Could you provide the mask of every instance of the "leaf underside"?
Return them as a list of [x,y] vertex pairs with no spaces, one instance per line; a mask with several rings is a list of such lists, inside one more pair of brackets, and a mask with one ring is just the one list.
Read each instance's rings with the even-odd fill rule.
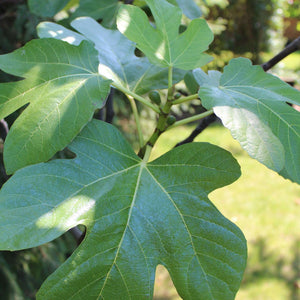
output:
[[[93,19],[88,17],[83,17],[75,20],[71,23],[72,27],[76,29],[79,34],[55,23],[47,22],[39,23],[38,30],[39,37],[43,38],[47,38],[51,37],[64,40],[77,46],[82,40],[86,39],[94,43],[95,47],[98,52],[99,64],[99,73],[103,76],[115,82],[129,90],[137,94],[144,94],[153,89],[163,89],[168,87],[168,69],[151,64],[146,57],[137,57],[134,52],[136,47],[135,43],[129,40],[117,30],[106,29]],[[186,72],[182,70],[175,69],[173,73],[173,82],[177,83],[183,78]]]
[[202,101],[204,107],[208,109],[212,108],[227,128],[229,128],[234,138],[238,140],[244,149],[253,157],[271,169],[274,170],[284,177],[300,184],[300,113],[286,103],[300,104],[300,92],[290,86],[271,74],[265,73],[260,66],[253,66],[249,60],[244,58],[232,59],[228,66],[224,68],[224,73],[212,72],[207,75],[201,70],[195,70],[194,75],[201,87],[199,91],[199,95]]
[[97,52],[89,42],[84,41],[80,46],[76,47],[55,39],[43,39],[30,41],[24,47],[9,54],[0,56],[0,68],[7,73],[26,79],[15,82],[0,84],[0,119],[5,117],[29,103],[30,104],[14,123],[9,132],[4,147],[4,160],[7,173],[11,173],[27,165],[49,160],[56,152],[66,147],[92,117],[94,111],[104,105],[110,88],[110,81],[102,79],[98,72],[98,64]]
[[246,263],[246,242],[240,230],[220,213],[207,197],[208,193],[232,182],[240,176],[240,169],[233,157],[227,151],[206,143],[193,143],[176,148],[154,161],[147,164],[138,158],[116,128],[106,123],[94,120],[86,126],[69,147],[78,156],[71,160],[58,160],[27,167],[20,170],[5,184],[0,192],[0,249],[5,250],[16,250],[36,246],[54,239],[76,225],[81,224],[86,226],[86,235],[84,240],[68,260],[54,273],[45,282],[37,295],[37,299],[152,299],[155,269],[158,264],[162,264],[168,269],[178,292],[183,299],[233,299],[238,289]]

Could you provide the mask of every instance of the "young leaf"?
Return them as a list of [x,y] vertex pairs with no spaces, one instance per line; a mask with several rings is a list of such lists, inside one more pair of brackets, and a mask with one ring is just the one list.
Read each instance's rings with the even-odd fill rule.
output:
[[5,141],[4,154],[4,159],[7,172],[11,173],[27,165],[48,160],[59,150],[65,147],[79,133],[82,128],[91,118],[95,109],[103,106],[110,88],[110,81],[102,79],[97,70],[99,64],[96,51],[91,44],[85,41],[78,47],[73,46],[61,41],[53,39],[44,39],[42,40],[33,40],[22,48],[12,53],[0,56],[0,68],[6,72],[26,79],[15,82],[0,84],[0,119],[5,117],[26,104],[31,103],[14,123]]
[[213,108],[215,113],[222,121],[225,126],[230,129],[233,136],[251,156],[286,178],[296,182],[300,183],[300,113],[287,104],[287,102],[300,105],[300,93],[298,91],[271,74],[265,73],[260,66],[253,66],[249,60],[244,58],[232,59],[222,75],[218,72],[213,72],[207,75],[201,70],[195,70],[194,75],[201,87],[199,93],[201,99],[204,106],[208,109]]
[[122,5],[119,10],[117,18],[117,25],[119,30],[127,37],[131,40],[137,43],[137,47],[147,56],[152,63],[162,67],[175,67],[186,70],[190,70],[207,64],[212,58],[208,55],[202,52],[206,50],[213,39],[213,35],[205,20],[201,19],[196,19],[192,21],[185,32],[179,35],[178,32],[182,15],[180,8],[172,5],[164,0],[159,1],[151,0],[145,0],[151,10],[155,20],[156,29],[150,24],[147,16],[140,8],[129,5]]
[[48,17],[52,17],[57,13],[63,9],[70,1],[71,0],[42,0],[44,1],[36,0],[28,0],[28,5],[31,12],[39,16]]
[[45,282],[37,295],[37,299],[138,299],[151,299],[153,294],[154,275],[157,264],[163,264],[169,271],[179,293],[183,299],[223,300],[233,299],[241,281],[246,262],[246,242],[240,230],[220,213],[206,196],[215,189],[231,183],[240,176],[239,166],[228,151],[206,143],[194,143],[179,147],[150,163],[143,162],[133,151],[118,131],[112,125],[95,120],[88,124],[70,145],[70,149],[78,156],[71,160],[58,160],[27,167],[15,173],[3,187],[0,194],[0,250],[15,250],[36,246],[54,239],[72,227],[81,224],[86,226],[86,237],[69,259],[54,273]]
[[[146,57],[138,57],[134,54],[135,44],[124,36],[117,30],[106,29],[93,19],[88,17],[83,17],[75,20],[71,23],[72,27],[76,29],[80,34],[69,30],[59,25],[49,22],[43,22],[38,27],[38,33],[40,37],[52,37],[65,40],[73,44],[79,44],[84,38],[95,43],[95,47],[98,51],[100,64],[99,67],[99,73],[105,77],[119,84],[129,90],[137,94],[144,94],[153,89],[163,89],[168,87],[168,70],[151,64]],[[173,75],[173,82],[175,83],[181,80],[184,76],[186,72],[175,68]]]

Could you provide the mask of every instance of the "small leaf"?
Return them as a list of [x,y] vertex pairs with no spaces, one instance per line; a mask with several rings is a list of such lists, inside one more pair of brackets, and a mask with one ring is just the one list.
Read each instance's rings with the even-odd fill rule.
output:
[[204,106],[208,109],[213,108],[217,116],[220,117],[224,125],[231,130],[233,137],[239,141],[242,146],[251,156],[286,178],[296,182],[300,183],[300,113],[288,105],[287,102],[300,105],[300,93],[298,91],[271,74],[265,73],[260,66],[253,66],[249,60],[244,58],[232,59],[228,65],[224,70],[224,74],[214,72],[207,75],[201,70],[195,70],[194,75],[201,87],[199,93],[201,99]]
[[[99,73],[105,77],[121,85],[131,91],[137,94],[144,94],[153,89],[163,89],[168,87],[168,70],[165,68],[161,68],[150,63],[146,57],[138,57],[134,54],[135,44],[124,36],[117,30],[111,30],[105,28],[91,18],[85,17],[74,20],[71,24],[80,34],[74,32],[54,23],[46,22],[41,23],[38,27],[38,33],[40,37],[52,37],[64,40],[76,45],[80,43],[83,38],[93,42],[98,51],[100,64],[99,67]],[[175,69],[173,73],[173,82],[175,83],[181,80],[185,76],[185,71]]]
[[186,70],[190,70],[204,65],[211,61],[211,57],[203,52],[208,49],[208,45],[213,41],[213,35],[204,19],[196,19],[192,21],[185,32],[179,35],[178,32],[182,15],[181,10],[164,0],[159,1],[151,0],[145,0],[151,10],[155,20],[156,29],[150,24],[147,16],[140,8],[129,5],[122,5],[119,10],[117,18],[117,25],[119,30],[127,37],[131,40],[137,43],[137,47],[147,56],[152,63],[162,67],[175,67]]
[[57,13],[63,9],[70,1],[71,0],[42,0],[44,1],[38,0],[28,0],[28,5],[31,12],[39,16],[46,17],[52,17]]
[[0,119],[5,117],[26,104],[31,103],[14,123],[5,141],[4,154],[5,165],[8,173],[12,173],[18,169],[27,165],[48,160],[59,150],[63,149],[78,134],[82,128],[91,118],[95,109],[102,107],[109,91],[110,81],[103,80],[97,70],[98,64],[97,53],[91,44],[85,41],[78,47],[72,46],[67,43],[52,39],[32,40],[22,48],[12,53],[0,56],[0,68],[6,72],[26,79],[15,82],[0,84]]
[[246,262],[246,242],[240,230],[220,213],[207,197],[208,193],[232,182],[240,176],[240,169],[233,157],[227,151],[206,143],[195,143],[178,147],[153,162],[146,163],[137,156],[118,131],[111,125],[94,119],[83,130],[70,145],[70,149],[78,156],[71,160],[58,160],[27,167],[20,170],[8,180],[0,192],[0,250],[15,250],[36,246],[54,239],[76,225],[81,224],[86,226],[86,235],[83,241],[68,260],[46,280],[37,295],[37,299],[151,299],[153,295],[153,286],[156,266],[161,263],[168,269],[179,294],[184,299],[222,300],[233,299],[241,281]]

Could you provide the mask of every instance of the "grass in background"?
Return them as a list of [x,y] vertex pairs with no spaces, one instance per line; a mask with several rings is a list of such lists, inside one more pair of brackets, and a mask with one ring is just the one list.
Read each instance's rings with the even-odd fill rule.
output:
[[[285,81],[294,81],[297,86],[297,88],[299,88],[300,82],[300,51],[295,51],[297,52],[292,53],[282,60],[276,65],[272,68],[272,73],[273,73],[277,76],[278,76]],[[261,55],[262,61],[266,62],[267,61],[273,57],[273,55],[269,53],[262,53]]]
[[[248,242],[248,263],[241,288],[237,295],[236,300],[300,300],[300,223],[299,219],[300,213],[300,186],[283,178],[248,156],[248,155],[232,137],[227,129],[219,125],[208,127],[195,141],[206,141],[226,149],[232,153],[238,161],[242,169],[242,175],[236,182],[231,185],[215,191],[208,196],[211,200],[225,216],[241,228]],[[179,127],[165,133],[161,136],[153,152],[152,159],[159,156],[169,150],[178,142],[186,138],[193,127]],[[157,272],[154,299],[159,300],[174,300],[180,299],[165,269],[159,265]]]
[[[285,69],[296,71],[299,71],[300,69],[300,51],[297,51],[292,53],[279,62],[280,65],[281,63],[282,68]],[[267,61],[273,57],[273,55],[269,53],[263,53],[262,52],[261,57],[263,61]]]

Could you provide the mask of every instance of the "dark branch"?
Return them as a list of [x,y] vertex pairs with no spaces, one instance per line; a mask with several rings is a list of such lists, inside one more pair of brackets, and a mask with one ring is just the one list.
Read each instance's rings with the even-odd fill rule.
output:
[[0,137],[4,142],[5,140],[9,130],[7,122],[3,119],[1,120],[0,121]]
[[9,178],[9,177],[6,173],[3,160],[3,144],[5,140],[9,130],[8,126],[5,120],[3,119],[1,120],[0,121],[0,137],[2,140],[0,144],[0,188]]
[[[267,62],[261,65],[264,71],[268,71],[270,69],[279,62],[292,53],[296,51],[300,50],[300,37],[298,37],[284,48],[281,52],[276,55],[271,59]],[[176,147],[183,144],[191,142],[206,128],[212,123],[217,120],[217,118],[215,114],[214,114],[207,117],[200,121],[200,122],[196,128],[190,135],[190,136],[175,146]]]
[[113,105],[114,89],[111,89],[110,93],[106,101],[106,103],[104,107],[95,112],[94,117],[96,119],[101,120],[105,120],[105,122],[112,123],[113,118],[115,114],[114,112]]
[[289,44],[279,53],[267,62],[261,65],[265,72],[266,71],[267,71],[290,54],[296,51],[300,50],[300,37],[297,38]]
[[72,228],[69,231],[73,236],[77,243],[77,245],[81,245],[80,244],[84,238],[85,236],[85,232],[82,232],[77,226]]
[[110,93],[107,100],[106,107],[106,115],[105,120],[106,122],[111,124],[113,120],[115,113],[114,114],[113,103],[114,93],[114,89],[111,89]]

